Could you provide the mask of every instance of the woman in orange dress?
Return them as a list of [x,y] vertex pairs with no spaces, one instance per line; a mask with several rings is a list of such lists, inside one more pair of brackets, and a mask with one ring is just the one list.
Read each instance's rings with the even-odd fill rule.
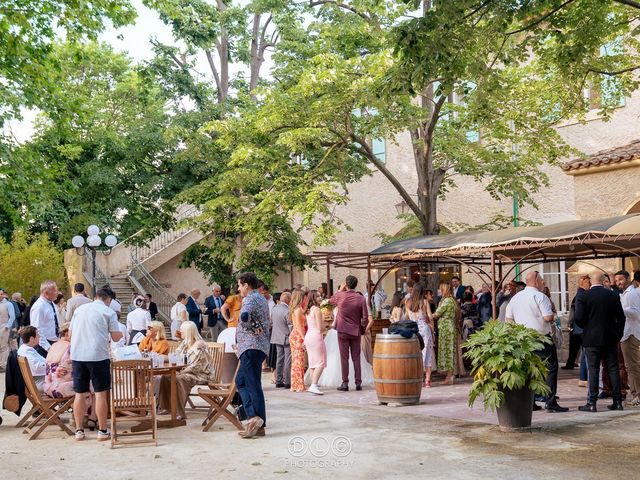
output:
[[305,335],[305,329],[306,323],[305,314],[302,307],[303,300],[305,295],[301,290],[294,290],[289,307],[293,328],[289,338],[291,354],[291,391],[296,392],[301,392],[305,391],[304,379],[305,353],[303,343]]
[[170,348],[166,338],[166,335],[164,325],[158,321],[152,321],[145,337],[138,345],[141,352],[147,351],[148,352],[154,352],[158,354],[165,355],[169,353]]

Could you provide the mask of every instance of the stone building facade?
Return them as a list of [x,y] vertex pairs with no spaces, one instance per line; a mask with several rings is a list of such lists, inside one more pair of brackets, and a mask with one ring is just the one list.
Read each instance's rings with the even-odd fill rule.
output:
[[[566,158],[561,165],[542,167],[549,178],[549,185],[533,195],[539,208],[527,206],[519,210],[520,217],[546,224],[567,220],[606,217],[640,211],[640,92],[636,92],[605,122],[594,109],[581,121],[568,121],[558,126],[558,131],[565,141],[582,154],[577,158]],[[336,244],[321,250],[348,252],[368,252],[380,245],[379,233],[394,234],[404,225],[397,218],[396,206],[401,202],[401,197],[381,173],[372,170],[372,175],[349,187],[349,203],[337,209],[336,214],[353,229],[339,233]],[[457,185],[438,205],[439,223],[477,225],[487,222],[494,214],[512,215],[512,199],[495,200],[484,190],[483,185],[470,178],[461,177],[456,180]],[[416,190],[417,180],[411,148],[409,134],[403,133],[393,140],[386,140],[385,153],[387,168],[400,180],[409,192]],[[555,294],[559,308],[568,308],[568,300],[578,273],[593,269],[593,265],[556,263],[540,266]],[[295,281],[315,288],[327,279],[325,268],[295,273]],[[331,278],[335,288],[349,272],[357,275],[364,286],[366,271],[349,271],[343,268],[331,268]],[[389,295],[402,283],[395,274],[387,277],[382,284]],[[291,274],[282,274],[277,281],[276,288],[281,289],[291,285]],[[609,261],[599,264],[608,270],[615,270],[622,266],[619,261]],[[463,283],[478,284],[477,279],[461,270]],[[373,270],[374,281],[382,273]],[[625,266],[631,269],[631,261]]]

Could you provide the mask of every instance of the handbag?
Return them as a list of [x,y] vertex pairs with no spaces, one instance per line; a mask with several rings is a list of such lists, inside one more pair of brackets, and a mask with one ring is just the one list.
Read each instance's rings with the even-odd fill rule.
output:
[[551,323],[551,336],[555,344],[557,350],[561,349],[564,343],[564,340],[562,330],[557,324],[558,319],[556,321]]

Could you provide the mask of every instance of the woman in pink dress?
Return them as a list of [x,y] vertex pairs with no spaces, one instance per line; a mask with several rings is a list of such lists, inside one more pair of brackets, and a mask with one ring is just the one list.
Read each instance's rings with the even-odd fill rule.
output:
[[312,383],[307,392],[319,395],[324,393],[319,389],[317,384],[323,370],[326,366],[327,358],[326,348],[323,336],[323,316],[320,309],[320,305],[322,298],[318,291],[314,290],[307,293],[307,299],[305,312],[308,328],[304,338],[304,343],[308,356],[308,365],[311,372]]

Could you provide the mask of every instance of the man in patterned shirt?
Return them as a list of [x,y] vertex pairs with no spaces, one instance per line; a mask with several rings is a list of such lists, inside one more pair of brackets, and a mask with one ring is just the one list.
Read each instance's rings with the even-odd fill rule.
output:
[[265,298],[257,291],[258,285],[258,280],[254,272],[245,272],[238,277],[238,287],[243,301],[236,333],[237,356],[239,357],[240,363],[236,378],[236,386],[241,397],[244,409],[248,419],[244,431],[239,433],[242,438],[248,438],[265,435],[266,411],[264,396],[261,383],[262,364],[269,351],[269,307]]

